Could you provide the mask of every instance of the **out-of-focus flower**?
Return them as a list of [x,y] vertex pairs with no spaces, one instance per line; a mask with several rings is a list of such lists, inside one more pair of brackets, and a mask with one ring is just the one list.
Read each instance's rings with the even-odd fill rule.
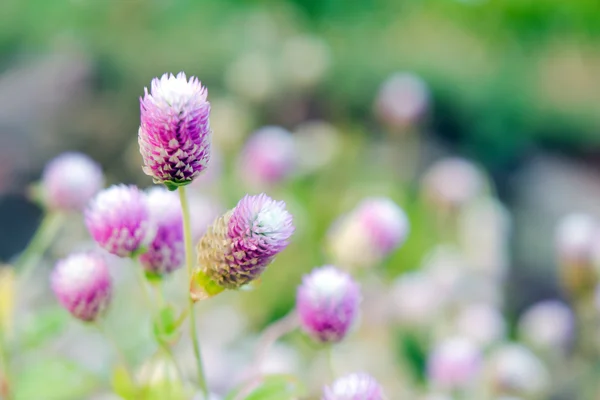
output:
[[485,183],[484,177],[478,168],[470,162],[464,159],[458,158],[447,158],[437,162],[428,170],[423,178],[423,189],[425,198],[434,205],[445,211],[449,211],[458,209],[477,197],[483,190]]
[[408,73],[396,73],[388,78],[381,87],[375,103],[375,113],[382,123],[392,128],[403,128],[418,123],[428,111],[430,99],[430,94],[427,85],[421,78],[414,74]]
[[468,266],[477,272],[494,279],[501,279],[505,277],[509,259],[508,243],[511,224],[510,215],[507,209],[497,200],[490,197],[478,199],[465,206],[461,213],[459,223],[459,238],[463,255]]
[[225,74],[225,81],[229,90],[237,94],[248,101],[257,102],[262,102],[270,98],[276,92],[278,84],[276,76],[273,72],[273,68],[267,55],[257,52],[243,55],[228,67]]
[[146,196],[136,186],[115,185],[100,192],[90,203],[85,212],[85,219],[86,225],[93,239],[105,250],[121,257],[127,257],[131,255],[149,242],[154,234],[150,219]]
[[326,73],[331,61],[330,49],[324,41],[318,37],[314,36],[296,36],[286,40],[283,44],[283,48],[281,54],[281,71],[288,84],[294,88],[303,88],[310,87],[318,83]]
[[112,288],[111,280],[105,260],[100,254],[91,253],[76,253],[58,261],[51,275],[51,287],[61,305],[75,317],[84,321],[93,321],[106,310],[111,298]]
[[[275,201],[265,194],[252,196],[248,195],[241,199],[235,208],[227,212],[213,223],[198,243],[198,262],[196,270],[196,275],[200,274],[207,277],[221,288],[230,289],[236,289],[256,279],[273,260],[277,254],[287,247],[290,238],[294,231],[294,227],[292,217],[286,209],[285,201]],[[201,298],[207,293],[198,293],[193,290],[191,295],[197,299]]]
[[594,260],[596,244],[600,238],[597,222],[592,216],[585,214],[571,214],[564,217],[559,223],[556,229],[555,240],[560,275],[562,283],[571,294],[576,294],[593,290],[598,280],[594,265]]
[[422,272],[411,272],[401,276],[394,281],[391,294],[392,303],[391,308],[392,317],[404,325],[422,327],[426,326],[433,322],[441,309],[444,297],[440,297],[439,290],[435,282],[429,275]]
[[336,379],[331,385],[324,388],[322,400],[383,400],[384,396],[383,389],[373,377],[365,373],[353,373]]
[[548,372],[545,367],[535,355],[527,348],[521,345],[515,344],[508,344],[498,348],[490,355],[488,369],[489,378],[494,389],[495,393],[522,396],[527,398],[541,395],[546,392],[550,384]]
[[211,100],[211,126],[213,131],[219,133],[213,137],[215,146],[226,152],[233,149],[237,149],[247,133],[251,128],[252,119],[251,110],[241,102],[230,98],[216,99]]
[[204,196],[192,191],[188,191],[188,199],[190,207],[190,216],[193,242],[197,242],[206,233],[207,229],[220,215],[224,211],[224,207],[219,202],[212,198]]
[[164,74],[160,79],[156,78],[152,80],[150,94],[146,87],[144,97],[140,98],[141,122],[138,134],[138,140],[144,163],[144,171],[147,175],[152,176],[155,183],[163,183],[171,189],[188,184],[206,168],[210,160],[211,132],[209,120],[210,104],[207,100],[207,90],[195,76],[187,80],[185,73],[181,72],[176,77],[171,74]]
[[302,282],[297,291],[296,308],[299,318],[301,328],[313,338],[323,343],[339,342],[346,336],[349,330],[353,325],[358,315],[361,298],[360,288],[350,275],[332,266],[325,266],[314,270],[303,278]]
[[481,347],[487,347],[501,340],[504,336],[506,332],[506,324],[500,311],[496,308],[488,304],[481,303],[479,304],[474,304],[464,307],[459,313],[455,322],[455,328],[458,334],[471,340]]
[[252,186],[256,186],[261,187],[265,185],[275,184],[284,180],[292,173],[295,165],[296,153],[294,140],[290,132],[280,127],[272,126],[268,126],[260,129],[251,136],[245,146],[241,155],[239,166],[240,175],[244,182]]
[[324,167],[332,162],[338,154],[340,149],[340,135],[334,126],[322,121],[310,121],[300,125],[295,129],[293,137],[296,145],[297,153],[302,155],[302,157],[297,157],[297,164],[299,172],[307,174]]
[[437,388],[449,390],[466,388],[472,385],[480,373],[482,365],[482,357],[478,347],[466,338],[456,337],[445,339],[436,345],[429,356],[427,368],[429,378],[433,386]]
[[62,154],[49,162],[44,169],[42,177],[42,194],[43,200],[49,210],[70,211],[77,211],[82,210],[91,198],[102,188],[104,181],[102,171],[100,166],[85,154],[73,152],[68,152]]
[[532,347],[551,352],[558,352],[566,350],[573,337],[575,326],[575,318],[570,308],[562,302],[557,300],[546,300],[533,305],[522,315],[519,321],[519,333],[522,339]]
[[365,199],[349,214],[340,218],[332,227],[328,235],[328,244],[330,252],[338,265],[346,267],[358,267],[371,266],[377,263],[403,244],[409,232],[409,222],[403,210],[389,198],[379,197]]
[[185,256],[183,240],[183,223],[182,212],[179,199],[175,194],[161,187],[157,187],[150,190],[147,195],[147,201],[151,222],[156,231],[154,238],[148,247],[148,249],[144,254],[140,255],[139,260],[144,269],[148,272],[158,275],[169,273],[182,266]]

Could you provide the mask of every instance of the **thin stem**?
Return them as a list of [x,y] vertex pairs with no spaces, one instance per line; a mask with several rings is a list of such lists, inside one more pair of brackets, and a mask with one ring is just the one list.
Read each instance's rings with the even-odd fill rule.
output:
[[335,380],[336,376],[336,370],[334,360],[334,349],[333,345],[328,345],[325,351],[328,362],[329,371],[331,376],[332,381]]
[[15,263],[16,271],[21,274],[21,281],[25,282],[29,277],[39,262],[43,254],[47,249],[55,237],[58,230],[62,224],[63,219],[63,215],[57,212],[50,212],[45,215],[29,243],[25,249],[21,254]]
[[[188,274],[188,282],[191,281],[194,262],[194,250],[193,250],[189,207],[184,185],[178,188],[183,217],[184,237],[186,259],[186,263]],[[191,297],[189,297],[190,321],[190,331],[194,352],[197,364],[198,382],[203,393],[205,399],[209,399],[209,393],[204,372],[202,361],[201,351],[197,333],[196,319],[195,314],[193,309],[194,303]]]

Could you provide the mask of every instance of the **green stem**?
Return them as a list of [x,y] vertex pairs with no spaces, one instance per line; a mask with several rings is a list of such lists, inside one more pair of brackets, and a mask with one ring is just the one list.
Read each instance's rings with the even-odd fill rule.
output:
[[[188,274],[188,282],[190,282],[192,278],[192,273],[194,262],[194,250],[193,250],[189,207],[184,185],[178,188],[183,215],[184,237],[186,259],[186,263]],[[195,314],[193,309],[194,303],[191,297],[189,297],[190,321],[190,332],[195,356],[197,364],[198,382],[206,400],[209,398],[209,393],[203,367],[200,346],[197,333],[196,321]]]
[[336,379],[336,372],[334,361],[334,354],[333,345],[328,345],[327,349],[325,350],[326,352],[326,356],[328,361],[328,365],[332,381]]
[[57,212],[50,212],[45,214],[33,237],[26,248],[21,254],[15,263],[15,268],[17,272],[21,274],[21,281],[25,282],[29,277],[40,260],[43,254],[47,249],[55,237],[58,230],[62,224],[63,219],[63,215]]

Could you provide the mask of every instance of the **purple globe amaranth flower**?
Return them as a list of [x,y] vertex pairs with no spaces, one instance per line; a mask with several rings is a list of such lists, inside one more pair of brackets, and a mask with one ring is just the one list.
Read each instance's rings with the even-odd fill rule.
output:
[[292,134],[283,128],[275,126],[267,126],[260,129],[253,134],[247,142],[241,155],[239,164],[240,174],[244,181],[250,185],[259,187],[278,183],[288,178],[293,171],[295,164],[296,153],[294,140]]
[[51,275],[51,287],[61,305],[75,317],[84,321],[93,321],[104,312],[110,302],[112,290],[112,284],[105,258],[96,253],[90,252],[88,253],[76,253],[58,261]]
[[371,266],[377,263],[403,244],[409,232],[409,223],[405,213],[397,204],[387,197],[377,197],[364,199],[356,208],[347,215],[338,220],[331,229],[328,236],[328,245],[333,257],[338,264],[349,267],[360,267]]
[[147,272],[159,275],[169,273],[182,266],[185,256],[183,237],[183,222],[182,211],[179,199],[175,194],[161,187],[155,187],[148,192],[147,197],[147,201],[151,220],[156,232],[153,240],[148,247],[147,251],[139,257],[140,263]]
[[140,98],[141,122],[138,134],[138,140],[144,163],[144,171],[147,175],[152,176],[155,183],[163,183],[172,191],[178,186],[187,185],[206,168],[210,160],[211,132],[209,120],[210,104],[207,100],[207,90],[195,76],[187,80],[185,73],[181,72],[176,77],[171,74],[164,74],[160,79],[156,78],[152,80],[150,94],[146,87],[144,97]]
[[121,257],[130,257],[143,246],[149,243],[152,238],[153,232],[146,196],[136,186],[115,185],[100,192],[90,203],[85,212],[85,222],[92,237],[104,250]]
[[296,307],[302,329],[318,341],[325,343],[339,342],[344,338],[356,320],[358,315],[361,296],[359,285],[354,281],[350,275],[332,266],[325,266],[314,270],[303,278],[302,282],[297,291]]
[[324,388],[324,392],[321,400],[383,400],[384,398],[383,389],[373,377],[365,373],[353,373],[336,379],[330,386]]
[[237,206],[220,217],[210,226],[198,243],[198,264],[196,271],[209,279],[221,288],[230,289],[236,289],[257,278],[272,261],[278,253],[285,249],[294,230],[292,215],[286,210],[285,201],[275,201],[265,194],[251,196],[247,195],[238,202]]
[[68,152],[60,155],[49,162],[44,169],[41,183],[43,200],[49,210],[70,211],[78,211],[83,209],[88,202],[102,187],[104,182],[104,178],[100,166],[85,154],[74,152]]

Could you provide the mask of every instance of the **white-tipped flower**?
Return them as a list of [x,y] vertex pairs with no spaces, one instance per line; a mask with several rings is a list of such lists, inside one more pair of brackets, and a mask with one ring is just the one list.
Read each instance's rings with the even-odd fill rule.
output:
[[495,350],[490,356],[488,363],[488,371],[490,382],[496,393],[521,396],[528,398],[543,395],[548,390],[550,383],[550,378],[547,369],[535,355],[527,348],[521,345],[515,344],[507,344]]
[[597,274],[594,267],[594,259],[598,241],[600,238],[597,221],[591,216],[586,214],[571,214],[564,217],[559,223],[556,229],[555,238],[555,242],[558,261],[560,269],[560,275],[562,283],[567,290],[572,294],[576,294],[593,290],[597,282]]
[[457,337],[444,340],[434,347],[433,351],[429,355],[427,367],[429,380],[434,387],[447,390],[462,389],[472,386],[477,379],[481,371],[482,363],[481,351],[469,339]]
[[42,177],[42,194],[44,203],[50,210],[69,211],[78,211],[82,210],[91,198],[102,188],[104,181],[102,171],[100,166],[85,154],[73,152],[68,152],[62,154],[49,162],[45,168]]
[[365,373],[354,373],[338,378],[331,386],[325,387],[321,400],[383,400],[384,398],[383,390],[377,381],[371,376]]
[[521,317],[518,326],[519,334],[523,341],[534,347],[544,351],[559,353],[566,350],[573,338],[575,326],[575,318],[573,312],[567,305],[560,301],[556,300],[547,300],[535,304],[525,311]]
[[352,211],[335,222],[328,234],[328,247],[334,259],[338,265],[348,267],[370,267],[380,262],[387,256],[403,244],[409,232],[409,224],[407,216],[401,208],[389,198],[378,197],[365,199]]
[[93,321],[105,311],[111,299],[112,289],[112,283],[105,260],[101,255],[94,253],[76,253],[58,261],[51,275],[51,288],[62,306],[70,312],[74,317],[84,321]]

